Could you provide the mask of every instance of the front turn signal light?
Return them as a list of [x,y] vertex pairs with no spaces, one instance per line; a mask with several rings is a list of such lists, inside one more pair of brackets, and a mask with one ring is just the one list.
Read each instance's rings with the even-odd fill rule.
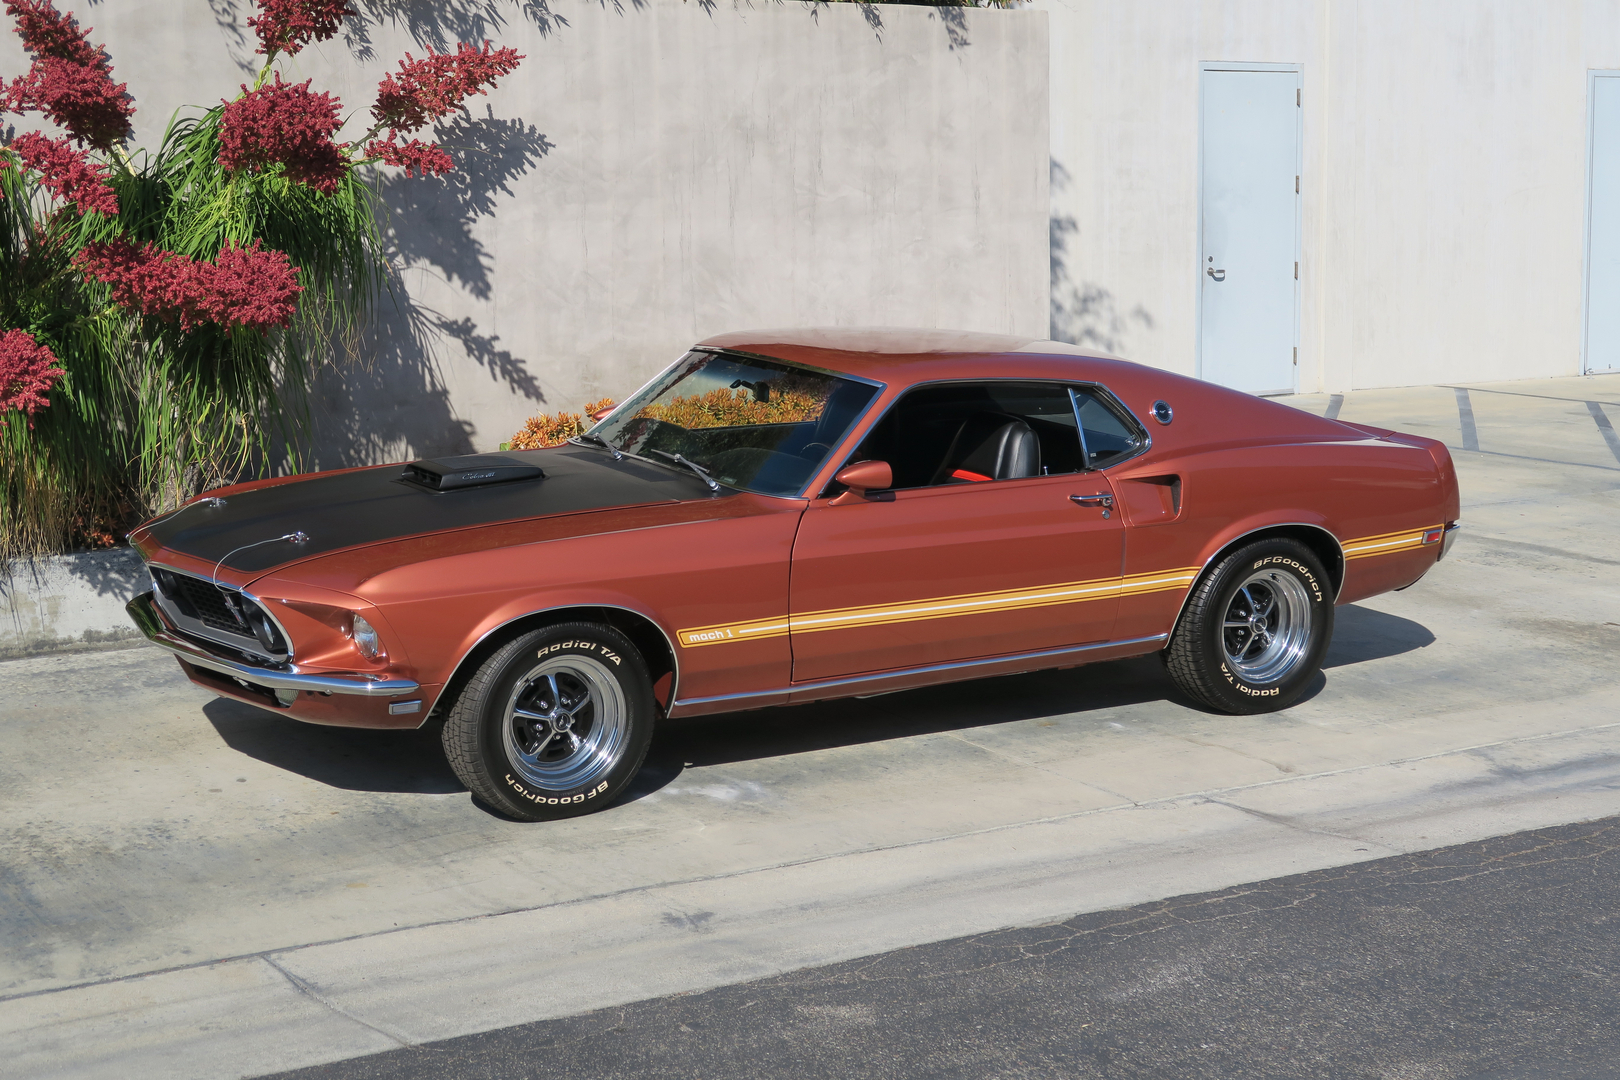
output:
[[379,634],[364,617],[356,614],[352,622],[351,637],[360,653],[368,659],[375,659],[383,653]]

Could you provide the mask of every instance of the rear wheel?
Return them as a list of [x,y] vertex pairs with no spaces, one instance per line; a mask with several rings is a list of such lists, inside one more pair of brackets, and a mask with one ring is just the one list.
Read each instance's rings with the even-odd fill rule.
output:
[[654,724],[655,704],[645,664],[633,644],[613,627],[574,621],[523,634],[493,654],[480,667],[449,712],[443,732],[444,749],[451,766],[476,797],[508,815],[529,821],[575,816],[605,806],[627,786],[644,760]]
[[1321,664],[1332,634],[1334,597],[1325,570],[1313,552],[1300,542],[1282,537],[1253,542],[1224,559],[1197,584],[1164,655],[1171,677],[1181,690],[1219,712],[1249,714],[1278,710],[1291,704],[1302,694]]

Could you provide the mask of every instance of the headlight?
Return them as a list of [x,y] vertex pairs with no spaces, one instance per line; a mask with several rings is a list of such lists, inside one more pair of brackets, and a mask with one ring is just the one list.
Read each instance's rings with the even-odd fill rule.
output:
[[368,659],[375,659],[383,652],[380,638],[376,631],[364,617],[356,614],[352,622],[351,637],[361,654]]
[[273,655],[285,657],[291,652],[281,634],[267,614],[256,604],[248,602],[241,605],[242,613],[257,639]]

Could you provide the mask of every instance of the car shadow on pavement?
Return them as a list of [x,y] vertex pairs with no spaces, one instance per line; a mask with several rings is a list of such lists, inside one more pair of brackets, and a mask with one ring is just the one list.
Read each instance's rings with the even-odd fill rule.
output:
[[[1212,710],[1185,697],[1174,687],[1157,654],[1066,669],[989,678],[876,696],[665,722],[656,735],[641,777],[622,799],[628,801],[667,785],[686,767],[723,764],[1052,717],[1080,717],[1103,725],[1117,718],[1113,710],[1160,701],[1193,712],[1213,715]],[[1431,644],[1436,638],[1418,622],[1349,604],[1337,610],[1335,635],[1323,668],[1331,669],[1401,654]],[[1299,701],[1309,701],[1327,687],[1327,676],[1318,672]]]
[[[674,781],[687,768],[782,756],[1048,717],[1078,717],[1105,725],[1119,708],[1161,702],[1202,714],[1211,711],[1177,692],[1156,654],[1065,669],[982,679],[884,695],[665,722],[659,726],[642,770],[614,804],[637,801]],[[466,791],[444,760],[436,723],[417,730],[385,731],[313,726],[221,697],[203,706],[206,716],[230,748],[274,766],[337,788],[360,791],[435,794]],[[1428,646],[1435,636],[1418,622],[1349,604],[1337,610],[1335,634],[1324,665],[1328,670],[1398,655]],[[1319,672],[1300,701],[1310,700],[1324,689],[1328,680]]]
[[1402,654],[1426,647],[1436,640],[1433,634],[1420,623],[1373,609],[1351,604],[1336,609],[1334,636],[1323,666],[1329,669],[1352,665]]
[[436,723],[414,730],[369,730],[308,724],[221,697],[203,705],[204,714],[230,748],[265,763],[336,788],[358,791],[418,794],[448,794],[467,790],[450,768],[443,755]]

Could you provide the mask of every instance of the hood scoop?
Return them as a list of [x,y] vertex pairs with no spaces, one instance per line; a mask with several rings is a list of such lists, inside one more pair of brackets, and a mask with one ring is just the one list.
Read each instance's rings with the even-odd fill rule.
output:
[[544,479],[545,473],[540,466],[513,456],[485,454],[421,460],[407,464],[398,480],[409,486],[435,493],[533,480]]

